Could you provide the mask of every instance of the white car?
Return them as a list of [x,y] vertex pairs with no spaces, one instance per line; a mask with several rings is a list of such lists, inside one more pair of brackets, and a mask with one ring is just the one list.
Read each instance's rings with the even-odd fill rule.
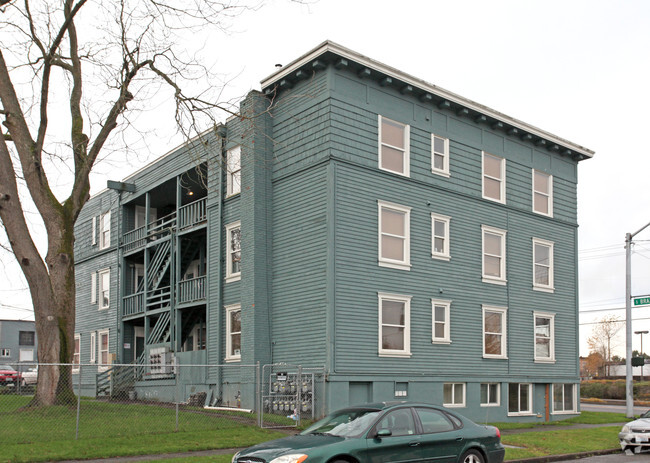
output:
[[38,367],[34,368],[32,368],[22,373],[22,376],[23,380],[22,385],[34,385],[37,383],[38,375]]
[[621,447],[623,451],[630,450],[637,454],[642,450],[650,450],[650,410],[640,416],[639,418],[624,425],[618,436]]

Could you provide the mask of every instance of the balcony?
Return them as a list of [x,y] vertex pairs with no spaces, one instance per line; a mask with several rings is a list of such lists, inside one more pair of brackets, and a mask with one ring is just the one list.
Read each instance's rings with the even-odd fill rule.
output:
[[144,292],[140,292],[127,296],[123,297],[123,316],[126,317],[139,314],[144,312]]
[[178,303],[180,304],[198,301],[205,300],[206,278],[204,275],[196,278],[180,281],[178,287]]
[[194,226],[204,222],[207,220],[206,205],[207,203],[206,198],[202,198],[193,202],[183,206],[178,209],[178,225],[179,229],[182,229]]

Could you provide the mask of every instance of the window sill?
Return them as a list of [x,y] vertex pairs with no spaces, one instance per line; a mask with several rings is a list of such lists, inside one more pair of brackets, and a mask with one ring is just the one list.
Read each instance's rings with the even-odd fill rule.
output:
[[503,355],[498,356],[496,355],[491,355],[483,354],[483,358],[486,359],[495,359],[499,360],[499,359],[503,360],[507,360],[508,358],[507,356]]
[[[401,177],[411,178],[410,177],[410,173],[407,168],[406,170],[405,168],[405,172],[400,172],[384,168],[380,166],[379,165],[379,169],[382,171],[397,175]],[[409,161],[405,159],[405,163]]]
[[506,286],[507,284],[507,280],[488,277],[483,276],[482,278],[482,282],[485,283],[493,284],[502,286]]
[[450,261],[451,257],[448,255],[432,254],[431,256],[433,259],[446,261]]
[[450,340],[432,340],[432,344],[437,345],[449,345],[453,342]]
[[381,267],[392,268],[402,270],[410,271],[411,265],[410,263],[398,263],[390,262],[379,260],[377,264]]
[[553,214],[551,213],[549,214],[537,211],[536,212],[533,208],[532,212],[541,216],[547,217],[549,218],[553,218]]
[[534,363],[547,364],[555,364],[557,360],[553,359],[536,359],[535,358]]
[[533,290],[536,291],[550,293],[554,293],[554,288],[552,287],[537,286],[533,285]]
[[229,276],[225,278],[225,282],[228,283],[238,281],[242,280],[241,279],[241,274],[236,274],[238,275],[230,276]]
[[240,196],[241,192],[236,192],[238,193],[231,193],[226,195],[225,199],[229,199],[237,196]]
[[483,199],[496,203],[505,205],[506,203],[506,201],[485,196],[482,196]]
[[111,306],[107,306],[105,307],[98,307],[98,311],[105,311],[109,309],[110,307]]
[[448,171],[435,170],[433,168],[431,172],[434,174],[448,178],[452,177]]
[[578,411],[574,410],[569,410],[571,411],[555,411],[550,414],[552,415],[563,415],[578,414]]
[[234,357],[232,358],[226,358],[223,360],[227,363],[230,363],[241,362],[241,357]]
[[443,406],[447,408],[464,408],[467,406],[464,404],[447,404],[443,403]]
[[413,355],[409,352],[392,352],[380,351],[378,354],[379,357],[386,358],[409,358]]
[[501,405],[498,403],[496,404],[480,404],[480,407],[488,408],[489,407],[498,407]]
[[536,416],[536,414],[531,412],[508,412],[507,416],[511,417],[526,416]]

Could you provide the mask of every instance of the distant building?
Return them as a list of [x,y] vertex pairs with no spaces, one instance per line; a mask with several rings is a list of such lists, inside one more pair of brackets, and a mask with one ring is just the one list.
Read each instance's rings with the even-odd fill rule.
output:
[[[244,114],[174,150],[88,201],[76,224],[77,358],[81,363],[145,363],[175,358],[180,364],[245,365],[283,363],[323,369],[326,375],[323,396],[327,410],[362,402],[407,399],[445,404],[472,418],[491,421],[557,419],[578,413],[577,164],[594,154],[589,150],[327,41],[262,81],[262,92],[252,92],[240,103]],[[186,392],[198,387],[210,390],[223,403],[232,403],[236,395],[244,407],[255,408],[253,382],[212,367],[199,377],[182,379]],[[134,386],[139,395],[154,390],[159,398],[171,389],[169,379],[138,376]],[[94,388],[95,377],[88,377],[83,383]]]
[[37,341],[35,325],[35,321],[4,320],[0,320],[0,364],[7,364],[15,366],[20,363],[33,362],[37,362]]

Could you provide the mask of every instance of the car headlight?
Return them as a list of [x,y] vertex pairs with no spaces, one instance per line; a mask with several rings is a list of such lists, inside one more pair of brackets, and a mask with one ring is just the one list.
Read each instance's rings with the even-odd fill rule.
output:
[[284,455],[274,459],[269,463],[301,463],[307,459],[308,455],[304,454],[290,454]]
[[233,455],[231,462],[231,463],[235,463],[240,454],[240,452],[237,452],[237,453]]
[[625,427],[624,425],[621,431],[623,433],[629,433],[630,431],[630,430],[629,426],[625,425]]

